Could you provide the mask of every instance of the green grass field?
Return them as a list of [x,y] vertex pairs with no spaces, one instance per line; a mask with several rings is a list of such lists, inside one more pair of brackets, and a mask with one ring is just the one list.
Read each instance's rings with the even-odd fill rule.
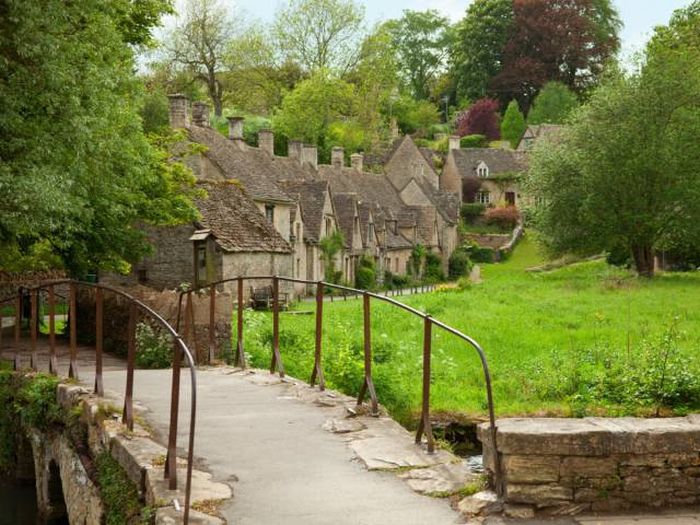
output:
[[[496,409],[499,415],[539,414],[564,415],[604,414],[609,415],[683,413],[700,407],[700,273],[660,275],[651,281],[638,280],[633,274],[600,261],[584,262],[545,272],[525,272],[544,261],[534,241],[525,239],[506,263],[481,266],[483,282],[464,289],[400,298],[475,338],[484,348],[492,371]],[[419,409],[421,386],[422,321],[380,301],[372,303],[375,384],[379,398],[399,420],[409,424]],[[435,328],[433,338],[432,410],[454,417],[480,417],[487,413],[483,377],[475,351],[454,337]],[[360,300],[325,304],[324,367],[329,386],[355,394],[362,380],[362,317]],[[288,374],[308,380],[313,360],[314,315],[281,314],[281,351]],[[271,331],[269,314],[250,312],[246,324],[246,349],[257,366],[269,366]],[[295,310],[313,310],[313,303],[301,303]]]

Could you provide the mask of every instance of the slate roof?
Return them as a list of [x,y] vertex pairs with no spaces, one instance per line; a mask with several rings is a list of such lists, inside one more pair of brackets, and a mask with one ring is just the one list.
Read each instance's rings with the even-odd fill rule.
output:
[[411,249],[413,246],[412,242],[408,240],[405,236],[399,233],[395,234],[391,228],[386,228],[385,237],[385,245],[388,250]]
[[439,171],[435,164],[435,157],[443,158],[443,165],[444,163],[444,154],[427,147],[419,147],[418,149],[422,156],[428,163],[435,173],[438,173]]
[[411,210],[413,213],[416,220],[416,234],[417,242],[429,247],[436,245],[435,232],[436,234],[435,226],[437,210],[434,206],[411,206]]
[[450,153],[454,158],[457,167],[461,176],[477,176],[476,170],[479,164],[483,162],[488,166],[490,175],[496,175],[506,173],[519,173],[527,171],[527,158],[524,153],[508,149],[482,148],[470,148],[466,149],[452,150]]
[[197,223],[199,229],[209,229],[219,245],[225,252],[261,252],[290,253],[292,249],[289,245],[260,212],[256,205],[248,198],[237,184],[232,181],[199,181],[198,186],[206,190],[209,198],[195,200],[202,218]]
[[262,150],[247,147],[243,150],[212,128],[196,126],[192,126],[188,129],[191,140],[204,145],[208,148],[204,155],[220,168],[226,178],[240,181],[248,195],[254,199],[282,202],[292,202],[289,197],[275,182],[278,174],[275,165],[275,160]]
[[298,199],[301,205],[302,217],[304,224],[304,236],[307,241],[312,242],[318,242],[320,238],[324,215],[324,207],[326,192],[328,188],[328,182],[321,180],[283,180],[278,183],[290,196]]
[[334,192],[332,197],[336,214],[336,218],[340,229],[343,234],[346,248],[352,248],[352,244],[354,229],[354,223],[357,199],[357,194],[353,193],[338,193]]
[[[368,236],[369,232],[370,216],[371,215],[374,222],[374,218],[372,212],[372,204],[364,201],[358,201],[358,212],[360,220],[360,230],[362,242],[363,246],[367,247],[369,242]],[[373,222],[375,228],[375,231],[378,231],[377,224]]]

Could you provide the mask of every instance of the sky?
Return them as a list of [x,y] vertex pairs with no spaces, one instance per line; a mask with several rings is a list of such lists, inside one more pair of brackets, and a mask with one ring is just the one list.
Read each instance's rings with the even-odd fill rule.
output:
[[[692,0],[614,0],[625,26],[621,35],[623,57],[628,57],[633,53],[642,49],[655,26],[666,24],[674,10],[689,5]],[[365,5],[367,20],[370,26],[377,21],[399,17],[403,9],[421,10],[436,9],[454,22],[462,18],[468,5],[473,0],[356,0]],[[226,3],[231,3],[243,8],[248,15],[263,22],[271,21],[280,2],[273,0],[222,0]]]

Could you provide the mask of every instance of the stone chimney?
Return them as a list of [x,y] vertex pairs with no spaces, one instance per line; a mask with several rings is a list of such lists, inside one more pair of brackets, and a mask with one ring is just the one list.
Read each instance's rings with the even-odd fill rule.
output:
[[355,153],[350,156],[351,166],[351,167],[355,169],[356,171],[361,172],[363,171],[363,163],[364,157],[362,153]]
[[400,134],[397,119],[394,117],[392,117],[390,123],[391,132],[391,136],[392,140],[398,139]]
[[236,116],[237,117],[228,117],[229,129],[229,139],[233,141],[239,148],[243,149],[244,144],[243,135],[243,128],[244,118]]
[[169,123],[172,128],[185,128],[188,124],[188,100],[186,96],[181,94],[168,94],[169,102]]
[[203,102],[196,102],[192,104],[192,123],[197,126],[204,127],[209,127],[209,112],[210,110],[209,105]]
[[304,144],[302,151],[302,158],[303,162],[307,162],[311,164],[314,169],[317,169],[318,165],[318,154],[316,145],[312,145]]
[[288,140],[288,157],[291,158],[296,159],[301,163],[303,162],[302,155],[302,150],[303,146],[301,141],[295,140]]
[[456,150],[460,149],[460,142],[461,138],[460,137],[455,135],[451,135],[448,140],[449,140],[449,147],[448,151]]
[[342,147],[336,146],[332,148],[331,155],[331,164],[333,167],[340,168],[344,167],[344,148]]
[[274,134],[271,130],[267,129],[262,129],[258,131],[258,148],[266,152],[271,156],[274,156]]

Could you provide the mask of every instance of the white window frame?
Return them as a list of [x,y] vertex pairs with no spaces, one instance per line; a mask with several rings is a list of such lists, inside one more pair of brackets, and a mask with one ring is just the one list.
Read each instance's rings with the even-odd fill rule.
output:
[[485,204],[487,205],[491,203],[491,192],[487,191],[477,191],[475,197],[475,202],[481,204]]
[[482,161],[477,167],[477,174],[479,178],[488,178],[489,176],[489,169],[487,165]]

